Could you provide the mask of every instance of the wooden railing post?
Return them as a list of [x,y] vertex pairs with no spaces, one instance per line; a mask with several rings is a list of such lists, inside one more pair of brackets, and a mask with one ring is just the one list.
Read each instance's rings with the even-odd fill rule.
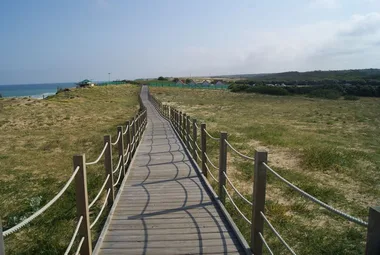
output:
[[108,198],[108,205],[112,205],[114,201],[114,188],[113,183],[114,185],[113,174],[113,170],[112,153],[111,136],[109,135],[105,135],[104,138],[104,145],[108,143],[108,144],[105,151],[105,159],[104,163],[105,171],[106,176],[110,175],[110,176],[106,185],[106,190],[110,189],[110,194]]
[[190,142],[191,144],[190,137],[190,117],[191,116],[187,115],[186,122],[186,144],[189,151],[191,151],[190,148]]
[[251,249],[254,255],[261,255],[262,251],[263,243],[258,233],[264,234],[263,231],[264,221],[261,215],[261,211],[264,213],[265,206],[266,188],[266,167],[262,164],[267,162],[267,151],[260,151],[256,150],[255,153],[254,172],[253,195],[252,197],[253,201],[252,214],[251,237]]
[[201,151],[202,167],[202,171],[203,175],[207,178],[208,172],[207,174],[206,161],[207,160],[206,157],[207,146],[206,143],[206,134],[205,129],[206,131],[206,125],[205,123],[201,123],[201,147],[202,153]]
[[125,174],[124,159],[124,139],[123,130],[123,126],[118,126],[117,128],[118,134],[120,131],[121,135],[121,136],[118,142],[118,149],[119,159],[121,156],[121,172],[122,170],[121,176],[121,180],[123,179]]
[[187,144],[186,137],[186,128],[187,116],[185,112],[183,115],[182,126],[183,124],[182,128],[183,132],[183,136],[182,138],[185,145]]
[[179,131],[179,133],[181,140],[182,138],[182,113],[180,110],[179,115],[179,129],[178,127]]
[[77,219],[79,222],[80,217],[83,217],[82,222],[79,228],[79,240],[85,238],[80,250],[80,254],[85,255],[92,255],[92,245],[89,214],[88,202],[87,181],[85,159],[85,155],[83,154],[81,155],[74,155],[73,160],[74,171],[79,167],[78,172],[75,177],[76,201],[77,215]]
[[196,141],[197,143],[197,130],[196,125],[197,121],[198,120],[194,119],[192,121],[192,132],[193,140],[192,145],[193,149],[192,153],[193,157],[196,162],[198,161],[196,151],[197,153]]
[[[128,148],[128,152],[126,153],[130,152],[131,148],[131,132],[130,121],[126,121],[126,126],[127,130],[125,142],[125,148]],[[129,164],[131,157],[130,155],[128,161],[127,165]]]
[[1,234],[0,239],[0,255],[5,255],[5,248],[3,234],[2,221],[0,216],[0,236]]
[[370,207],[369,210],[369,215],[367,232],[366,255],[379,254],[380,254],[380,206],[376,206],[378,207]]
[[227,132],[220,132],[219,155],[219,196],[220,200],[224,205],[225,203],[225,198],[226,196],[224,188],[226,183],[226,178],[224,174],[227,170],[227,145],[225,141],[227,140]]

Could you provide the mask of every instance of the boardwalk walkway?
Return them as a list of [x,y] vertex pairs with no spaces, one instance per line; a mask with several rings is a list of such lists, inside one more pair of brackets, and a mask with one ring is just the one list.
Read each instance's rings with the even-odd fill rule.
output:
[[147,108],[148,118],[148,125],[133,162],[116,201],[95,249],[95,254],[243,254],[243,248],[215,202],[210,196],[185,152],[184,149],[168,121],[161,117],[154,107],[148,100],[146,86],[142,90],[143,102]]

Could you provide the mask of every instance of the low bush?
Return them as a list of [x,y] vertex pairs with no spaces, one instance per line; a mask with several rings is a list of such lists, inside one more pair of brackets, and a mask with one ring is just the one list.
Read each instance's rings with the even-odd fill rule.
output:
[[359,97],[358,96],[350,95],[345,95],[344,98],[344,100],[353,100],[351,101],[359,100]]

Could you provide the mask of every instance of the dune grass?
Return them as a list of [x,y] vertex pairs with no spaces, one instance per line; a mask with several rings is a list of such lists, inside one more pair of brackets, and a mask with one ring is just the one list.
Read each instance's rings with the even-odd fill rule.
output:
[[[361,98],[357,101],[331,100],[291,96],[274,96],[251,94],[238,94],[225,91],[216,91],[168,88],[151,88],[151,93],[164,103],[175,106],[200,122],[206,123],[208,131],[215,136],[219,136],[219,131],[227,131],[230,143],[240,151],[250,156],[254,156],[254,149],[263,148],[269,151],[269,165],[293,183],[328,204],[366,221],[368,216],[368,206],[380,205],[380,151],[378,147],[380,140],[379,118],[380,100],[373,98]],[[366,229],[335,216],[305,199],[268,173],[266,213],[274,225],[298,254],[364,254]],[[252,199],[253,163],[241,159],[229,149],[228,156],[228,173],[235,185],[248,199]],[[287,254],[285,249],[266,225],[265,235],[275,254]],[[250,228],[234,209],[231,203],[227,203],[227,207],[248,241]],[[208,154],[217,166],[218,160],[218,141],[207,140]],[[249,219],[252,209],[234,193],[234,198]],[[210,180],[216,190],[218,186]]]
[[[88,160],[94,160],[98,155],[103,147],[103,135],[112,134],[112,140],[116,139],[116,127],[123,124],[135,115],[139,108],[137,98],[139,87],[130,85],[117,85],[74,90],[69,92],[64,92],[43,100],[23,98],[9,98],[0,100],[0,132],[1,136],[0,157],[0,209],[3,227],[5,229],[12,227],[46,204],[62,187],[71,175],[73,170],[72,159],[74,154],[85,153]],[[45,213],[19,232],[5,238],[6,254],[63,254],[74,230],[76,223],[75,193],[72,186],[60,200]],[[105,178],[103,160],[98,164],[87,167],[88,179],[89,201],[94,198]],[[101,228],[101,221],[93,231],[93,240],[97,239],[97,234]],[[91,216],[97,216],[102,200]],[[114,150],[114,165],[118,154]]]

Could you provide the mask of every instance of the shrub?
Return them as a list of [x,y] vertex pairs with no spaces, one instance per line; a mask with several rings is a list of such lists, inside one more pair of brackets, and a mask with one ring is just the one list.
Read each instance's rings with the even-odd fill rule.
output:
[[341,93],[339,91],[331,89],[318,89],[310,92],[309,95],[310,97],[314,97],[330,99],[338,99],[341,95]]
[[279,87],[260,86],[259,86],[254,86],[256,87],[249,87],[247,90],[247,92],[260,93],[260,94],[277,95],[289,95],[289,93],[286,89]]
[[353,100],[351,101],[359,100],[359,97],[358,96],[350,95],[345,95],[344,98],[344,100]]

